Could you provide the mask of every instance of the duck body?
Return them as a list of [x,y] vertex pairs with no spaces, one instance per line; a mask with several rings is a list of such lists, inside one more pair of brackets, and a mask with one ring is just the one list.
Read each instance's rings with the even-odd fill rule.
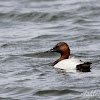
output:
[[61,57],[53,63],[53,66],[56,68],[62,69],[67,71],[68,72],[78,71],[85,72],[90,72],[90,65],[93,63],[89,62],[85,62],[78,59],[74,57],[70,57],[70,50],[68,45],[64,42],[61,42],[57,44],[57,45],[53,47],[54,48],[49,50],[52,52],[57,52],[61,54]]
[[55,63],[54,67],[57,68],[63,69],[67,71],[76,71],[77,67],[77,65],[84,64],[84,62],[74,57],[68,57],[70,58],[59,61],[56,65]]

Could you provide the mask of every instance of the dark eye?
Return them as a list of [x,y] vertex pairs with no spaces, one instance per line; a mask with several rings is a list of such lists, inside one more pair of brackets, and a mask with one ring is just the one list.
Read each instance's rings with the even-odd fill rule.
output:
[[59,48],[59,46],[56,46],[56,48]]

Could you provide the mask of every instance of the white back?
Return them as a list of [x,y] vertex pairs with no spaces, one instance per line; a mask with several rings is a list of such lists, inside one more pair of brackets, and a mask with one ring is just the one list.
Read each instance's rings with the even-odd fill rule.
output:
[[53,66],[56,68],[58,68],[66,70],[68,72],[72,71],[70,72],[72,72],[76,70],[76,66],[80,64],[83,64],[85,62],[78,60],[80,59],[78,59],[74,57],[69,57],[69,59],[65,59],[59,62],[55,65]]

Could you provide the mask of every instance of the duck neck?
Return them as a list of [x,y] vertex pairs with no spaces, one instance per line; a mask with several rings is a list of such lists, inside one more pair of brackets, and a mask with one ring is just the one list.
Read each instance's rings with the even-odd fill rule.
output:
[[61,57],[52,64],[53,66],[59,62],[60,61],[66,59],[68,59],[70,54],[70,51],[66,53],[61,53]]
[[[68,46],[67,50],[62,51],[64,52],[59,52],[61,55],[61,57],[53,63],[53,66],[59,62],[60,61],[66,59],[68,59],[70,55],[70,50]],[[65,51],[66,51],[66,52],[65,53]]]
[[68,53],[61,53],[61,57],[57,60],[60,61],[66,59],[68,59],[70,54],[70,52]]

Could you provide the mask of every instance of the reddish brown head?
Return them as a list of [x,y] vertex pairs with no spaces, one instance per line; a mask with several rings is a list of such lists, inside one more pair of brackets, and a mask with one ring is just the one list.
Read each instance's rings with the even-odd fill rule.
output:
[[70,54],[70,50],[68,45],[64,42],[62,42],[58,43],[55,47],[54,45],[53,49],[50,50],[53,52],[57,52],[61,54],[61,57],[55,62],[58,62],[64,59],[68,59]]

